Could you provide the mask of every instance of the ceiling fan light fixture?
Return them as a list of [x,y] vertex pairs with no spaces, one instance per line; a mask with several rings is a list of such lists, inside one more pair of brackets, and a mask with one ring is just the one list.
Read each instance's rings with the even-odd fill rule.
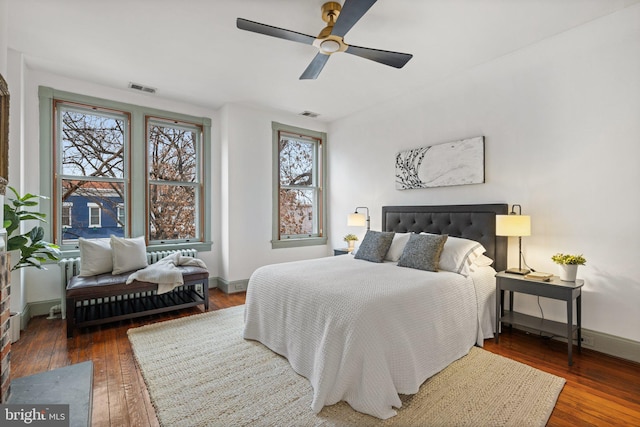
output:
[[341,46],[340,43],[335,40],[325,40],[321,42],[320,46],[320,50],[324,53],[329,54],[334,53],[340,50]]
[[377,0],[343,0],[342,6],[337,2],[328,2],[322,5],[322,18],[327,24],[316,37],[294,31],[240,18],[236,18],[236,25],[239,29],[282,39],[314,46],[319,50],[300,77],[301,80],[316,79],[332,54],[342,52],[396,68],[402,68],[414,55],[403,53],[355,46],[345,43],[344,37],[359,20],[364,16]]

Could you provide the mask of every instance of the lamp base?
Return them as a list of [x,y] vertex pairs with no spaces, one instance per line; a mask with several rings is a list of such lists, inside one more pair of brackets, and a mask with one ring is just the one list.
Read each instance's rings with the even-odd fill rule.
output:
[[513,274],[524,275],[528,274],[532,271],[528,269],[515,268],[511,268],[504,271],[507,273]]

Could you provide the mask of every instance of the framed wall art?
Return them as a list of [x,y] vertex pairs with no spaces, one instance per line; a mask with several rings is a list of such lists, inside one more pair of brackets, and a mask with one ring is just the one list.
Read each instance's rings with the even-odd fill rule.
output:
[[400,190],[462,185],[484,183],[484,136],[470,138],[413,149],[397,153],[395,166],[396,178],[396,188]]

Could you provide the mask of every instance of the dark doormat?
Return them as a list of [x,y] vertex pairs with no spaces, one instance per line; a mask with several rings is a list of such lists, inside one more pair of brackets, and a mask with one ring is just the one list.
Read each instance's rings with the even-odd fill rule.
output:
[[86,427],[90,425],[92,402],[93,366],[91,360],[41,373],[16,379],[11,382],[11,389],[7,404],[70,404],[69,411],[70,426]]

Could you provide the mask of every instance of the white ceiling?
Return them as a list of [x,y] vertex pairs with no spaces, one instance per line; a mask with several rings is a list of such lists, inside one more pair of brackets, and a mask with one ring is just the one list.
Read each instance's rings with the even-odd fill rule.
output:
[[319,113],[318,120],[331,121],[431,84],[467,68],[489,61],[640,1],[636,0],[379,0],[345,37],[347,43],[365,47],[409,53],[415,56],[403,69],[396,69],[343,53],[332,56],[317,80],[298,80],[300,75],[317,52],[314,47],[236,29],[236,17],[243,18],[315,36],[324,26],[320,12],[322,0],[8,0],[9,26],[8,34],[9,48],[24,53],[28,67],[117,88],[126,88],[130,81],[157,88],[157,96],[216,109],[228,103],[271,108],[297,113],[307,110]]

